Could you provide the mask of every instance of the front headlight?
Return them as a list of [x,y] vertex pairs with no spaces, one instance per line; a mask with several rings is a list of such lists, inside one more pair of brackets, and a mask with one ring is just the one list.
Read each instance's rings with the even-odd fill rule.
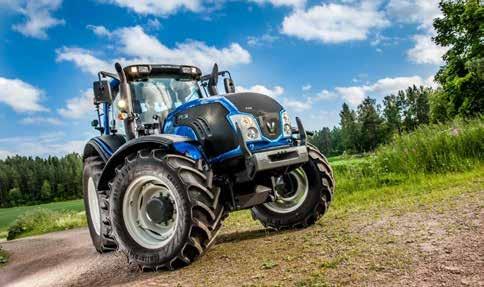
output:
[[282,117],[283,131],[284,137],[288,137],[292,135],[292,130],[291,123],[289,115],[287,111],[285,111],[282,113]]
[[238,125],[241,130],[243,136],[246,141],[252,141],[261,140],[261,133],[258,125],[254,117],[250,115],[235,115],[230,117],[231,120],[235,127],[237,123]]

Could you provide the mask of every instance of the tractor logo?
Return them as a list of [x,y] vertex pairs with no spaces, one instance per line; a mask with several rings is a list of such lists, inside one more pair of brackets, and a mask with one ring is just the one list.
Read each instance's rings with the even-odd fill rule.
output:
[[269,122],[267,122],[266,125],[268,129],[268,131],[272,134],[274,134],[276,129],[276,123],[273,121]]

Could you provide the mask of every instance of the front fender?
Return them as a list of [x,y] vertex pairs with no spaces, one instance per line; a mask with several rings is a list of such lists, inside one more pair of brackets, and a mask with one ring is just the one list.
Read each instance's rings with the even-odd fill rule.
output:
[[157,135],[153,136],[143,136],[129,141],[114,152],[107,162],[104,168],[98,183],[98,190],[105,190],[109,189],[108,183],[115,176],[115,168],[124,162],[125,157],[142,149],[161,149],[170,153],[175,153],[187,156],[193,159],[197,160],[203,157],[203,155],[197,147],[197,143],[190,138],[176,135]]
[[121,135],[103,135],[105,136],[100,136],[90,139],[84,148],[83,155],[83,160],[89,157],[94,156],[98,156],[105,162],[107,162],[114,152],[126,142],[126,139]]

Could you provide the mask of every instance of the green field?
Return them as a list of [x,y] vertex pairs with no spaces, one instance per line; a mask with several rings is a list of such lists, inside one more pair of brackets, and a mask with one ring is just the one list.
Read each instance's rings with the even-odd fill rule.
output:
[[84,210],[83,199],[75,200],[61,202],[57,202],[51,203],[32,206],[25,206],[10,208],[0,208],[0,238],[5,238],[7,234],[8,227],[14,222],[17,217],[23,214],[28,211],[38,208],[42,208],[54,211],[71,211],[78,212]]

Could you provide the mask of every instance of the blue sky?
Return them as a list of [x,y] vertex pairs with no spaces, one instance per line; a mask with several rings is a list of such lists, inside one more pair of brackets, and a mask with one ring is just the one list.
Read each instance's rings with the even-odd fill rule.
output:
[[433,45],[431,38],[434,33],[431,20],[439,16],[438,0],[236,0],[87,0],[83,1],[41,0],[0,0],[0,143],[0,159],[16,153],[27,155],[61,155],[74,151],[81,152],[83,144],[96,133],[90,126],[90,121],[95,117],[90,88],[98,70],[112,70],[115,60],[125,64],[139,62],[193,64],[208,72],[213,62],[217,62],[221,68],[231,70],[239,91],[248,90],[262,92],[274,97],[286,106],[293,116],[300,116],[309,129],[338,125],[338,113],[344,101],[354,107],[367,95],[380,100],[383,96],[413,84],[434,86],[433,77],[439,66],[445,49]]

